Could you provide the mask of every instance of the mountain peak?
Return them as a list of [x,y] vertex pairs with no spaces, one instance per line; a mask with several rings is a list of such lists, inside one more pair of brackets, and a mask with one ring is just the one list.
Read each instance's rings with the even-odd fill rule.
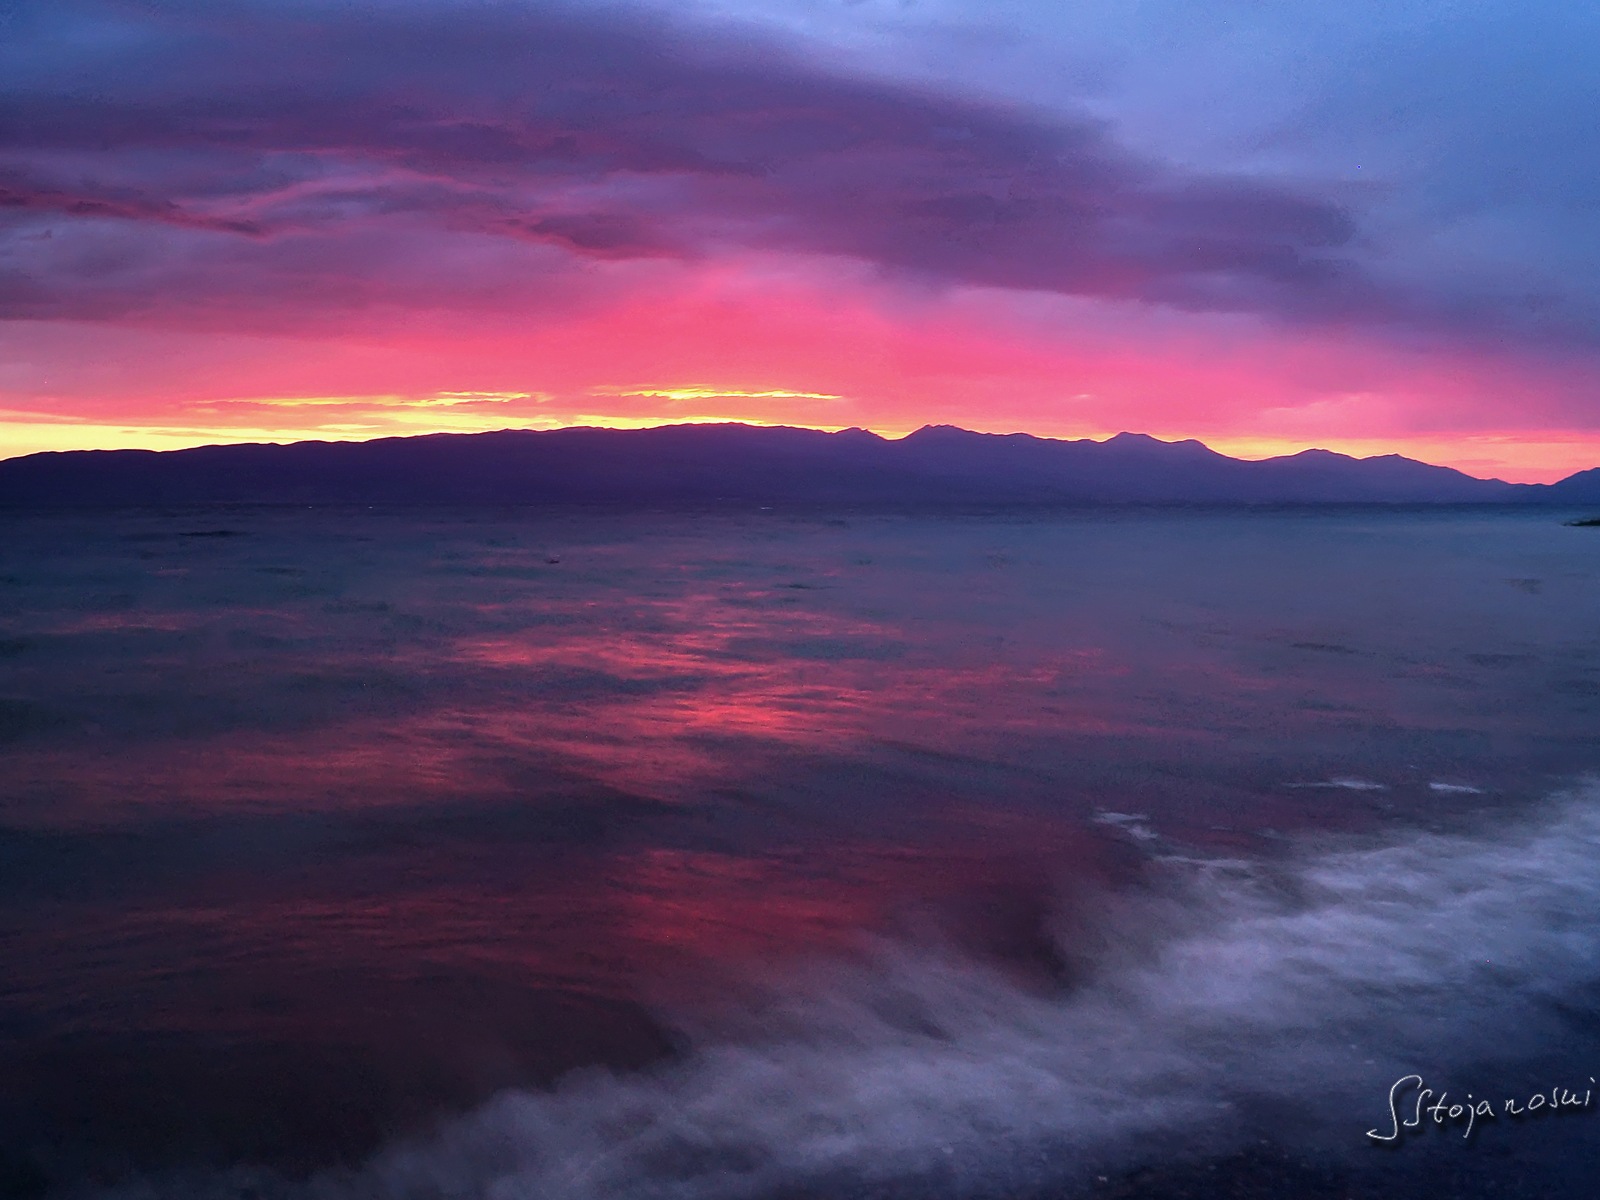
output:
[[1146,455],[1160,455],[1164,460],[1219,460],[1224,458],[1196,439],[1168,441],[1146,434],[1123,431],[1101,442],[1092,444],[1122,453],[1133,452]]
[[1600,469],[1549,487],[1482,480],[1392,455],[1362,460],[1320,449],[1258,462],[1222,456],[1195,440],[1169,441],[1126,430],[1101,442],[980,433],[945,424],[925,426],[904,438],[888,439],[861,428],[825,431],[728,423],[624,430],[592,429],[401,437],[373,441],[219,446],[195,450],[25,456],[0,462],[0,506],[258,503],[269,504],[489,504],[828,503],[933,506],[1110,503],[1411,503],[1600,502]]

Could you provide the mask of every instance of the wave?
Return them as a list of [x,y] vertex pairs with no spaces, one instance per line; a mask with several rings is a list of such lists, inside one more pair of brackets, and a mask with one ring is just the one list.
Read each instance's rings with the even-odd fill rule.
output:
[[1330,780],[1314,782],[1298,782],[1286,784],[1286,787],[1298,789],[1331,789],[1364,792],[1389,790],[1387,785],[1355,777],[1339,777]]
[[[760,986],[725,1013],[679,1020],[685,1051],[671,1064],[638,1074],[578,1073],[551,1091],[511,1091],[421,1137],[388,1148],[359,1170],[331,1172],[285,1188],[310,1200],[601,1200],[740,1200],[744,1197],[866,1194],[895,1181],[916,1180],[916,1195],[970,1195],[1084,1178],[1160,1154],[1219,1151],[1262,1133],[1358,1146],[1384,1113],[1389,1083],[1411,1070],[1430,1075],[1560,1044],[1563,1000],[1600,981],[1600,787],[1590,785],[1550,800],[1536,812],[1457,832],[1412,831],[1380,841],[1305,844],[1272,862],[1166,854],[1150,857],[1140,887],[1058,908],[1051,934],[1073,982],[1047,989],[945,946],[880,939],[849,961],[815,965]],[[171,1182],[134,1188],[147,1194],[179,1188]]]

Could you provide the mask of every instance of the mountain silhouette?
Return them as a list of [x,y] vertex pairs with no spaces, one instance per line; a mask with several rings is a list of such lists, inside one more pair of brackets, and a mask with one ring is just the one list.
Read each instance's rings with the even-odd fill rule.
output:
[[0,461],[0,505],[13,507],[237,503],[244,504],[660,504],[733,502],[753,504],[1022,505],[1088,503],[1517,503],[1600,504],[1600,467],[1549,485],[1509,484],[1393,455],[1360,459],[1319,449],[1255,462],[1230,458],[1192,440],[1171,442],[1125,432],[1101,442],[976,433],[951,426],[928,426],[893,441],[859,428],[830,433],[800,428],[696,423],[631,430],[577,428],[424,435],[359,442],[223,445],[162,452],[136,450],[47,452]]

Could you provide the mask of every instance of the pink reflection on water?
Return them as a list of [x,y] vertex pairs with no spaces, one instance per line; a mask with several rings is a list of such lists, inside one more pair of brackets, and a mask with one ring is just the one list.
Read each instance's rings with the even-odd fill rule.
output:
[[[923,836],[899,840],[855,838],[749,856],[702,850],[647,848],[613,859],[607,877],[619,903],[618,936],[638,963],[665,965],[653,973],[670,977],[716,965],[723,969],[765,965],[859,947],[862,931],[887,931],[943,938],[976,931],[973,924],[1015,920],[1019,903],[1034,907],[1025,922],[1052,906],[1064,882],[1110,879],[1105,843],[1079,826],[1035,815],[1003,814],[962,805],[929,808]],[[1007,938],[986,927],[977,938],[984,946],[1003,947]]]
[[483,732],[557,751],[600,779],[619,787],[663,796],[718,774],[734,740],[826,749],[885,739],[944,748],[975,738],[991,745],[1019,732],[1123,733],[1150,728],[1148,713],[1117,713],[1103,698],[1128,669],[1098,647],[1073,647],[1038,655],[997,653],[991,640],[949,641],[945,629],[913,629],[834,610],[811,594],[804,609],[778,590],[730,589],[650,602],[634,601],[592,623],[540,623],[513,633],[461,637],[450,651],[461,663],[486,665],[502,673],[515,698],[494,712],[459,714]]
[[542,989],[626,1001],[712,1002],[721,982],[757,970],[850,953],[873,931],[970,939],[975,952],[1026,955],[1061,882],[1107,879],[1105,848],[1092,833],[1058,820],[954,804],[930,807],[921,831],[897,838],[849,837],[818,842],[784,842],[755,851],[638,845],[598,854],[483,859],[482,847],[401,848],[380,875],[370,876],[360,857],[318,854],[255,873],[191,880],[179,894],[124,907],[62,907],[48,930],[0,928],[30,968],[0,983],[12,1003],[45,1004],[57,978],[76,977],[82,985],[70,1007],[52,1015],[62,1029],[87,1033],[107,1022],[151,1030],[316,1037],[361,1037],[365,1020],[401,1020],[420,997],[449,998],[443,979],[481,978],[497,995]]
[[542,776],[565,772],[648,797],[688,802],[759,776],[780,758],[869,756],[884,748],[1031,770],[1042,753],[1063,764],[1092,738],[1122,755],[1137,741],[1229,755],[1233,739],[1282,742],[1400,718],[1420,728],[1504,726],[1507,715],[1475,710],[1453,668],[1385,660],[1374,639],[1316,619],[1305,587],[1259,571],[1223,588],[1224,573],[1192,570],[1182,540],[1086,522],[1010,527],[937,523],[830,525],[752,521],[527,521],[385,525],[384,538],[326,544],[261,528],[193,559],[193,581],[151,589],[107,575],[105,603],[138,597],[144,608],[60,617],[46,591],[7,635],[45,636],[7,659],[22,738],[7,747],[13,817],[72,803],[103,816],[143,805],[208,809],[369,807],[540,791]]
[[[326,730],[277,735],[247,730],[188,741],[177,753],[168,742],[136,747],[115,743],[102,746],[92,727],[68,753],[51,746],[14,750],[8,757],[7,820],[15,825],[36,827],[121,824],[164,813],[242,815],[251,813],[364,810],[456,799],[489,786],[462,749],[430,736],[420,722],[350,721]],[[72,795],[70,806],[60,804],[62,794]]]

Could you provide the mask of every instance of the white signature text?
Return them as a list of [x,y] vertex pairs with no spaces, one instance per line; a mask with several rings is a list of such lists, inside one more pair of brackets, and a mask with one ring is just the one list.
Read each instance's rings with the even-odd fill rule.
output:
[[[1523,1097],[1507,1098],[1498,1109],[1490,1099],[1477,1099],[1469,1092],[1463,1101],[1451,1102],[1448,1092],[1438,1092],[1436,1102],[1427,1103],[1435,1094],[1433,1089],[1425,1087],[1421,1075],[1411,1074],[1398,1079],[1389,1091],[1390,1130],[1386,1133],[1376,1129],[1368,1130],[1367,1136],[1378,1142],[1395,1142],[1405,1130],[1419,1130],[1424,1127],[1424,1117],[1431,1118],[1435,1126],[1466,1120],[1466,1128],[1462,1138],[1470,1138],[1478,1120],[1496,1118],[1501,1115],[1519,1117],[1576,1109],[1589,1109],[1595,1085],[1593,1076],[1588,1079],[1589,1087],[1580,1093],[1561,1087]],[[1416,1091],[1414,1105],[1410,1102],[1409,1094]],[[1403,1121],[1402,1112],[1413,1114]]]

